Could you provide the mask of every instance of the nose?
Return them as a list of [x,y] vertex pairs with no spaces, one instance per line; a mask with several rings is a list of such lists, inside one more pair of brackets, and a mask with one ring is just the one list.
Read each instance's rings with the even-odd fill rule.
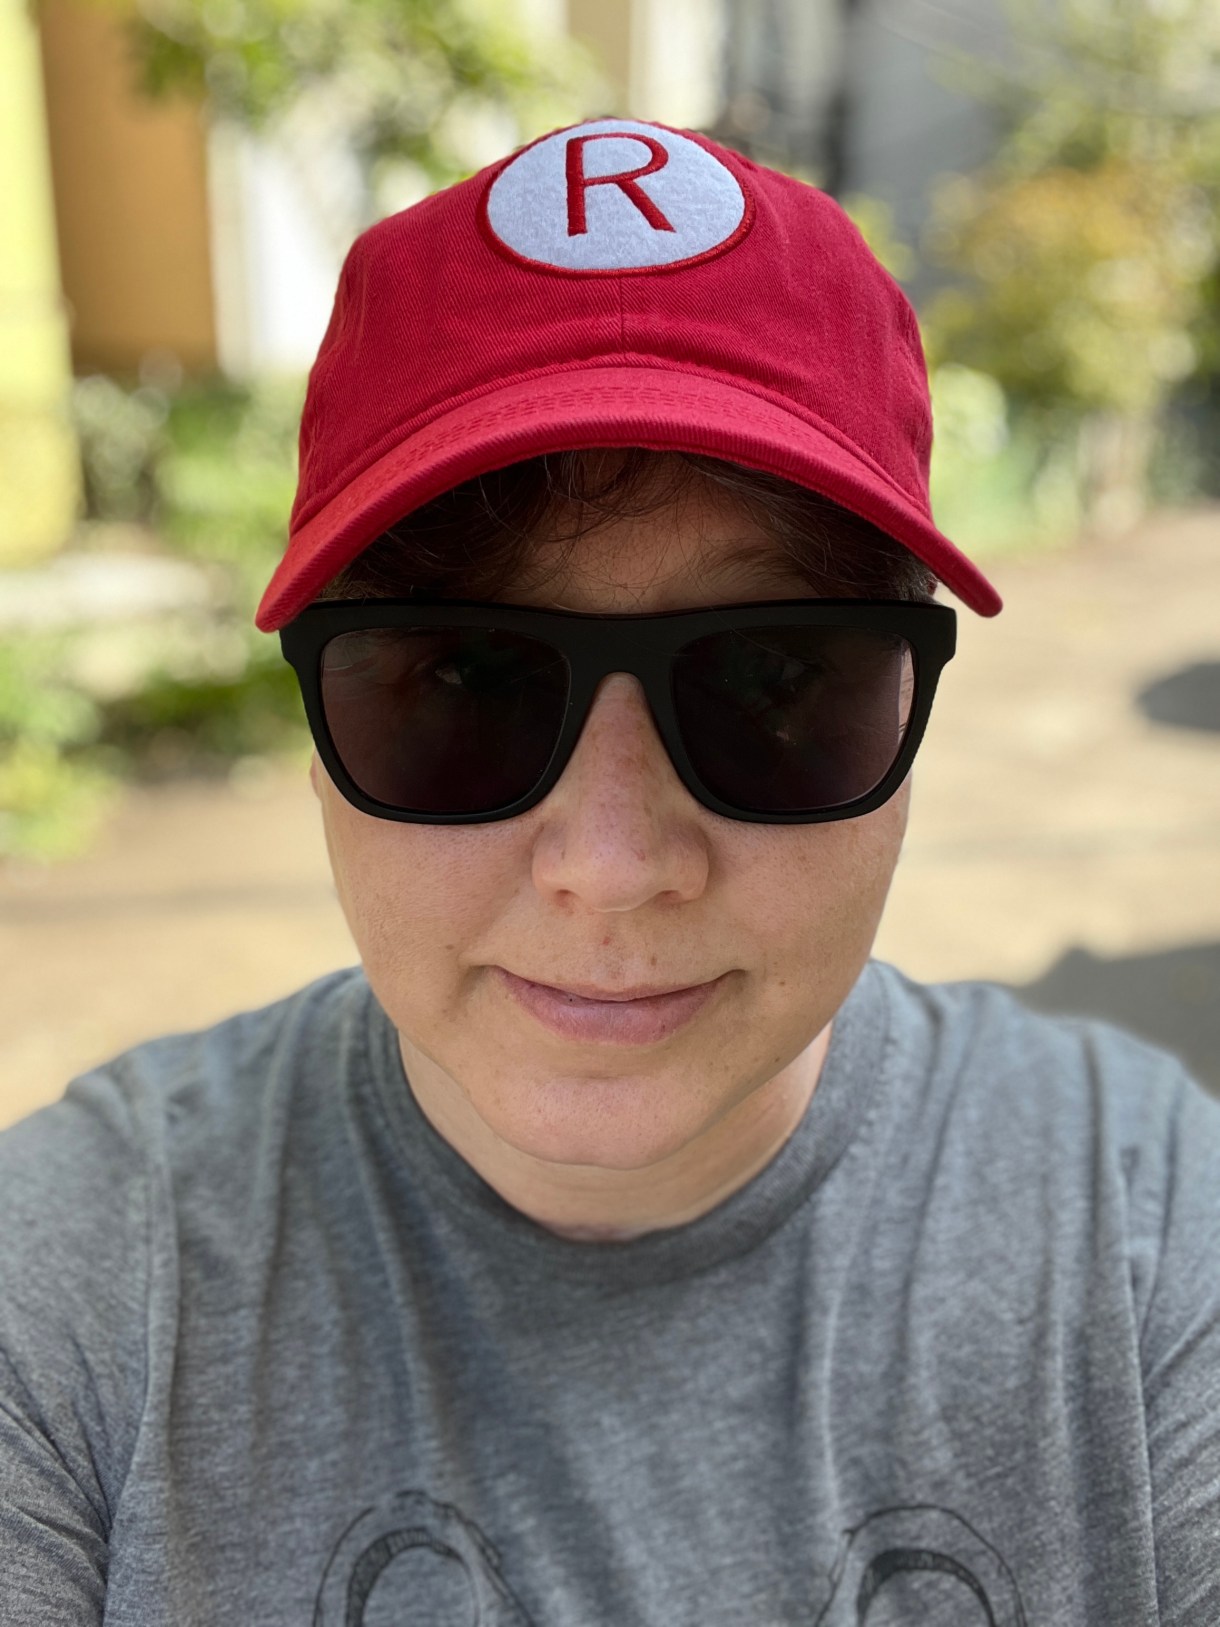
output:
[[674,902],[697,898],[706,885],[710,866],[704,812],[678,777],[652,719],[642,687],[633,675],[615,672],[601,681],[574,752],[558,782],[540,805],[532,868],[535,887],[549,895],[572,895],[594,910],[610,912],[634,910],[656,898]]

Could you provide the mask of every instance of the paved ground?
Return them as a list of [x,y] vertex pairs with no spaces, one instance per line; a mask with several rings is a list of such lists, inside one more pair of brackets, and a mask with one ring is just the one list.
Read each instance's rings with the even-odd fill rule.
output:
[[[959,654],[948,670],[916,772],[910,831],[875,952],[923,980],[981,977],[1009,983],[1040,1008],[1103,1014],[1177,1051],[1220,1093],[1220,507],[1154,519],[1126,539],[992,569],[1007,609],[990,623],[959,607]],[[148,1036],[212,1022],[235,1010],[266,1003],[356,956],[333,894],[316,806],[304,773],[241,787],[190,784],[132,794],[91,856],[55,869],[0,869],[0,1125],[58,1096],[72,1074]]]

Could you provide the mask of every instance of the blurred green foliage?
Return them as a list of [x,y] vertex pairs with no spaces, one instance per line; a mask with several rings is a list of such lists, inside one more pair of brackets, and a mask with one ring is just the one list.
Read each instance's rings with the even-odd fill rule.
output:
[[142,87],[153,98],[183,90],[206,98],[212,116],[260,130],[304,113],[312,126],[324,128],[355,157],[366,180],[365,224],[386,213],[407,169],[429,190],[461,178],[521,139],[576,118],[595,90],[597,79],[589,56],[563,35],[544,40],[524,30],[513,5],[497,0],[205,0],[142,0],[128,28]]
[[177,554],[197,566],[212,590],[207,607],[83,630],[7,632],[0,654],[0,855],[51,859],[69,856],[88,844],[124,781],[151,781],[185,773],[222,774],[252,759],[306,760],[309,748],[295,676],[280,655],[278,640],[257,632],[252,616],[281,553],[295,485],[296,434],[305,381],[268,379],[248,387],[221,380],[188,382],[171,392],[94,375],[76,381],[73,406],[82,448],[87,509],[79,540],[81,548]]
[[189,557],[222,566],[232,575],[234,596],[252,615],[259,596],[281,555],[296,484],[296,444],[304,390],[304,379],[267,377],[246,386],[222,380],[182,386],[168,407],[165,446],[155,452],[156,529],[169,547]]
[[1220,12],[1214,0],[1008,0],[1011,45],[1002,63],[960,58],[952,81],[994,107],[1000,138],[991,162],[974,175],[945,177],[935,192],[921,249],[926,260],[950,275],[948,284],[921,314],[931,365],[962,365],[994,379],[1007,396],[1011,421],[1052,459],[1065,442],[1072,444],[1085,527],[1119,494],[1119,511],[1129,517],[1149,490],[1190,480],[1185,463],[1161,443],[1171,401],[1205,399],[1220,364]]
[[158,654],[143,680],[105,707],[103,738],[133,772],[157,775],[222,769],[239,757],[298,752],[306,739],[296,679],[280,653],[278,640],[259,632],[252,623],[257,604],[283,552],[296,480],[296,438],[304,392],[304,380],[267,378],[247,387],[220,380],[184,386],[167,405],[164,437],[152,447],[154,503],[149,516],[164,547],[208,568],[219,600],[191,640],[179,639],[175,650]]
[[884,201],[859,193],[846,196],[838,200],[863,237],[871,252],[897,282],[903,282],[913,273],[918,263],[918,257],[896,232],[893,211]]
[[1165,186],[1151,168],[1112,159],[1086,171],[1061,167],[993,183],[966,177],[941,188],[933,238],[939,257],[968,275],[970,286],[946,290],[927,314],[928,332],[938,352],[989,373],[1023,404],[1139,413],[1157,410],[1172,388],[1194,371],[1199,355],[1190,331],[1201,310],[1201,284],[1216,255],[1215,229],[1194,196]]
[[100,719],[97,704],[64,676],[67,639],[45,635],[9,637],[0,642],[0,857],[10,854],[49,859],[72,855],[88,841],[114,800],[115,778],[91,750],[99,735]]
[[955,362],[943,362],[929,372],[935,430],[930,473],[930,495],[938,526],[973,558],[982,561],[1001,553],[1043,551],[1066,545],[1077,535],[1082,519],[1082,497],[1077,476],[1075,448],[1071,436],[1056,434],[1048,423],[1015,413],[1000,383],[989,374]]
[[162,438],[168,403],[163,391],[150,388],[126,389],[106,375],[95,374],[74,381],[72,415],[81,456],[86,513],[94,516],[131,521],[148,519],[155,504],[154,463]]

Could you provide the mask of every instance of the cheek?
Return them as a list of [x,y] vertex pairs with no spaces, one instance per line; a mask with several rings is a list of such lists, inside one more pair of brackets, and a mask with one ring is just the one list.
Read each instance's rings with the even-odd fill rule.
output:
[[875,813],[853,820],[799,827],[768,827],[759,832],[754,859],[742,868],[752,879],[746,895],[752,939],[767,948],[766,980],[779,1003],[790,995],[791,979],[808,988],[824,984],[840,967],[852,981],[870,952],[899,856],[906,823],[907,796],[906,789]]
[[507,827],[439,827],[380,820],[364,815],[333,795],[323,801],[326,840],[340,903],[368,975],[379,995],[393,987],[399,999],[411,987],[430,986],[435,997],[454,976],[458,959],[499,916],[512,894],[521,860],[506,837]]

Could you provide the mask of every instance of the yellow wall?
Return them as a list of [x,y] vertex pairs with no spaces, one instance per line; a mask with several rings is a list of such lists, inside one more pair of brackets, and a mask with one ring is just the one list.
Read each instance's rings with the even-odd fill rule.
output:
[[122,6],[78,0],[44,0],[40,8],[47,109],[62,281],[70,309],[72,356],[77,371],[133,372],[149,349],[170,349],[188,371],[210,370],[216,365],[216,339],[209,244],[204,123],[198,107],[180,99],[151,105],[136,94],[123,31]]
[[66,540],[75,519],[79,490],[79,470],[68,410],[70,376],[65,317],[58,279],[37,37],[24,0],[0,0],[0,194],[5,202],[0,212],[0,567],[26,565],[55,550]]

